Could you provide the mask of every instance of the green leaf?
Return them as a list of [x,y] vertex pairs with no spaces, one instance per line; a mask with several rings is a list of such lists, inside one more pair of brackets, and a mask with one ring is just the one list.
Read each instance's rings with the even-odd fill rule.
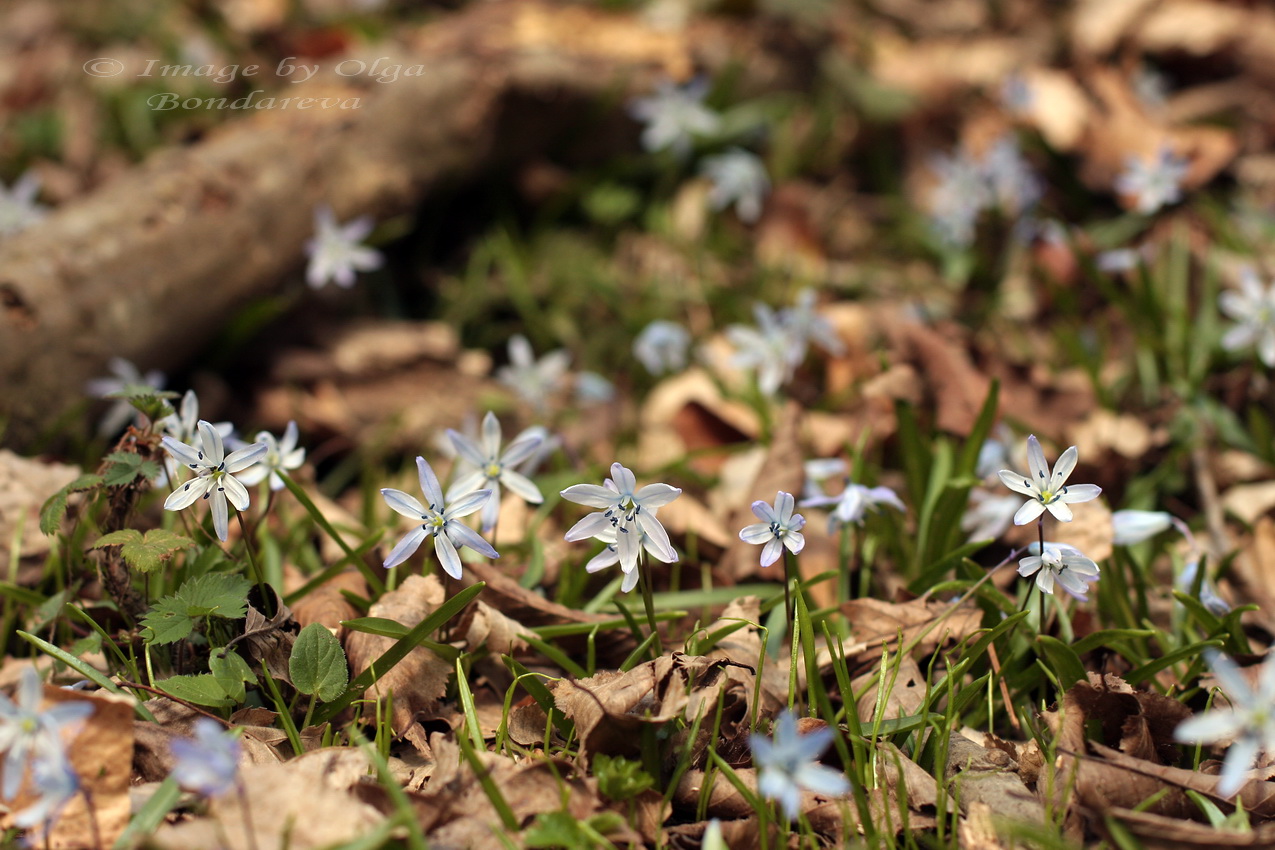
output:
[[245,683],[256,683],[257,679],[247,662],[232,649],[218,649],[211,654],[209,660],[210,671],[227,695],[238,703],[242,703],[246,697]]
[[186,613],[191,617],[213,615],[231,619],[239,619],[245,617],[247,606],[247,596],[253,584],[241,575],[222,573],[210,573],[188,581],[178,590],[176,596],[187,604]]
[[148,632],[145,637],[147,643],[154,645],[170,644],[185,639],[194,629],[194,619],[186,613],[186,604],[175,596],[166,596],[157,601],[152,608],[142,619],[141,624]]
[[217,616],[229,619],[238,619],[245,616],[250,582],[242,576],[222,573],[210,573],[188,581],[173,595],[164,597],[157,601],[150,612],[143,619],[141,624],[151,631],[146,640],[152,644],[174,643],[187,637],[193,629],[196,617]]
[[236,700],[228,693],[219,679],[210,673],[201,675],[179,675],[156,681],[156,687],[168,694],[182,700],[200,705],[215,707],[229,707],[237,704]]
[[103,536],[94,543],[92,548],[101,548],[113,545],[121,545],[121,555],[132,568],[144,573],[149,573],[161,567],[175,552],[184,550],[194,545],[194,541],[184,536],[162,529],[153,529],[144,534],[134,529],[124,529]]
[[41,510],[39,527],[42,533],[47,536],[52,536],[58,532],[62,519],[65,515],[67,502],[72,493],[85,491],[100,486],[103,481],[102,476],[95,474],[87,474],[79,477],[59,490],[46,500]]
[[348,682],[348,662],[339,641],[324,625],[314,622],[303,628],[295,641],[289,661],[289,671],[292,683],[301,693],[314,695],[324,702],[332,701],[342,694]]
[[1057,679],[1060,690],[1065,693],[1073,684],[1082,681],[1088,681],[1086,671],[1077,652],[1070,646],[1049,635],[1038,635],[1036,639],[1041,646]]
[[152,460],[144,459],[136,452],[116,451],[106,456],[105,460],[111,463],[104,473],[103,483],[107,486],[120,486],[130,483],[139,477],[148,480],[157,477],[160,471],[158,463]]

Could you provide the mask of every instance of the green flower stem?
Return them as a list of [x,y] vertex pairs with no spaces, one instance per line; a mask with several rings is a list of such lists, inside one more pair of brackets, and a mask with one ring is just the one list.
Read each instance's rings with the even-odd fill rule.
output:
[[639,582],[650,633],[654,639],[653,650],[657,658],[663,654],[663,650],[654,612],[653,594],[649,579],[642,571],[640,566],[635,566],[639,571]]
[[263,612],[268,618],[273,616],[275,612],[275,602],[273,590],[266,581],[263,573],[255,555],[253,541],[242,513],[236,509],[236,515],[243,534],[245,547],[253,580],[257,584],[262,600]]

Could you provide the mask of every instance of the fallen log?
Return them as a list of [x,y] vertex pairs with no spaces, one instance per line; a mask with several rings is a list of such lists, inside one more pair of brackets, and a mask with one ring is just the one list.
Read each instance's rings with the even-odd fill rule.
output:
[[273,96],[273,108],[246,109],[196,145],[160,151],[135,168],[0,246],[0,421],[7,421],[2,439],[13,447],[28,444],[82,396],[85,380],[104,373],[110,356],[123,356],[146,368],[174,369],[203,348],[240,304],[276,288],[302,265],[316,205],[328,203],[341,221],[366,213],[380,218],[404,212],[441,187],[508,161],[533,156],[579,118],[581,104],[606,92],[648,90],[662,77],[682,78],[747,55],[750,75],[775,69],[741,26],[711,19],[679,32],[650,29],[635,17],[537,2],[497,2],[475,6],[419,30],[399,45],[367,48],[353,60],[425,71],[384,83],[376,74],[337,75],[338,60],[326,60],[312,80],[254,96],[258,108]]

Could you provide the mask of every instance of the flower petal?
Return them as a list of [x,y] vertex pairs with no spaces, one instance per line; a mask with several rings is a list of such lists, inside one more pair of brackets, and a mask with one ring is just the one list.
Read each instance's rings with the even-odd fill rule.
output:
[[245,469],[263,460],[269,452],[269,446],[263,442],[258,442],[233,452],[224,458],[224,468],[226,472],[235,473]]
[[427,518],[428,510],[419,501],[409,494],[393,488],[383,488],[380,492],[388,506],[396,512],[402,515],[418,521]]
[[429,535],[424,526],[416,526],[399,541],[384,561],[383,566],[388,569],[396,566],[407,560],[419,547],[422,541]]
[[1102,491],[1098,485],[1090,484],[1079,484],[1064,487],[1057,495],[1057,501],[1070,504],[1086,502],[1098,497]]
[[452,445],[460,457],[470,464],[481,470],[486,465],[487,460],[479,446],[466,436],[452,429],[448,429],[446,433]]
[[180,463],[189,468],[201,468],[204,464],[198,450],[170,436],[164,436],[161,441],[164,448]]
[[491,489],[483,489],[468,493],[458,499],[457,503],[447,506],[442,515],[447,519],[466,516],[476,511],[488,501],[493,493]]
[[1030,480],[1018,473],[1008,470],[1000,470],[997,474],[1004,485],[1015,492],[1034,498],[1039,497],[1039,488],[1034,487]]
[[220,485],[227,500],[239,511],[247,510],[249,506],[249,493],[243,484],[232,475],[224,475],[221,480]]
[[474,530],[459,522],[449,522],[445,528],[445,534],[458,547],[467,547],[489,558],[498,558],[499,554],[488,541],[483,538]]
[[804,547],[805,543],[804,535],[797,531],[790,530],[783,539],[784,544],[794,555],[800,553]]
[[500,462],[504,467],[516,466],[528,458],[540,447],[544,440],[543,436],[538,433],[529,434],[525,432],[512,442],[500,457]]
[[1049,486],[1050,491],[1056,493],[1060,491],[1076,465],[1078,458],[1078,450],[1076,446],[1071,446],[1060,456],[1054,467]]
[[566,532],[564,539],[569,542],[573,542],[597,536],[604,531],[612,531],[612,524],[610,520],[604,513],[595,512],[586,516],[579,521]]
[[1038,518],[1045,511],[1045,506],[1039,501],[1035,499],[1030,499],[1017,510],[1014,516],[1014,525],[1024,525]]
[[484,417],[481,427],[481,448],[486,459],[493,460],[498,459],[500,455],[500,447],[502,440],[502,430],[498,419],[492,411],[488,411]]
[[682,490],[663,483],[655,483],[644,486],[634,494],[635,501],[648,508],[664,506],[680,496]]
[[195,477],[186,482],[166,498],[164,505],[165,509],[174,511],[184,509],[192,504],[204,495],[212,484],[211,477]]
[[768,503],[763,500],[756,500],[751,504],[751,509],[755,516],[769,527],[769,524],[777,521],[777,517],[774,508]]
[[455,546],[447,534],[436,534],[434,542],[435,552],[445,573],[453,579],[460,579],[462,575],[462,564]]
[[1074,518],[1071,509],[1062,501],[1055,500],[1049,503],[1046,507],[1051,514],[1058,520],[1064,522],[1069,522]]
[[633,494],[636,487],[636,479],[632,471],[622,465],[618,462],[614,462],[611,467],[611,478],[617,487],[619,492],[625,494]]
[[541,504],[544,499],[540,490],[529,478],[511,469],[507,468],[502,471],[499,481],[511,491],[530,504]]
[[[771,530],[769,523],[764,522],[749,525],[739,531],[739,538],[743,541],[750,544],[759,545],[765,543],[769,540],[774,538],[774,534]],[[766,504],[762,502],[758,504]]]
[[430,464],[423,457],[418,456],[416,460],[420,485],[428,503],[434,510],[442,512],[444,504],[444,498],[440,483]]
[[1028,462],[1030,479],[1037,488],[1043,489],[1050,481],[1049,467],[1038,439],[1034,435],[1030,435],[1027,442]]
[[226,542],[228,535],[228,514],[227,501],[223,492],[213,488],[209,493],[209,499],[215,533],[222,542]]
[[761,552],[760,565],[763,567],[769,567],[779,558],[783,550],[783,545],[780,539],[772,536],[765,544]]
[[560,496],[569,501],[590,507],[602,509],[610,508],[617,503],[617,494],[602,486],[590,484],[577,484],[560,491]]

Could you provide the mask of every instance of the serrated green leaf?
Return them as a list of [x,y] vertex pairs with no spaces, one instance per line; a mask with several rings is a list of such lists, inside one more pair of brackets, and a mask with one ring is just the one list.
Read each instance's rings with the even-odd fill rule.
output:
[[152,608],[142,619],[141,624],[150,632],[146,638],[147,642],[154,645],[170,644],[185,639],[194,628],[194,619],[186,613],[186,604],[180,599],[174,596],[166,596],[157,601]]
[[210,670],[228,696],[241,704],[246,696],[245,683],[256,683],[256,677],[246,661],[232,649],[215,651],[210,655],[209,662]]
[[200,705],[215,707],[229,707],[237,704],[236,700],[227,692],[218,678],[210,674],[200,675],[179,675],[156,681],[156,687],[174,697]]
[[340,696],[348,683],[348,662],[339,641],[325,626],[316,622],[303,627],[295,642],[289,661],[289,672],[293,684],[300,692],[317,696],[320,700],[327,702]]
[[46,500],[41,510],[39,527],[42,533],[47,536],[51,536],[57,533],[66,510],[67,501],[72,493],[90,489],[101,485],[103,480],[102,476],[95,474],[87,474],[79,477],[59,490]]
[[188,538],[163,529],[152,529],[144,535],[133,529],[124,529],[103,536],[93,545],[93,549],[117,544],[121,546],[121,555],[129,565],[140,572],[147,573],[157,569],[175,553],[194,545],[194,541]]
[[241,575],[222,573],[210,573],[191,580],[182,585],[175,596],[186,604],[185,613],[190,617],[215,615],[229,619],[240,619],[246,615],[247,597],[252,584]]
[[105,460],[112,464],[105,470],[103,482],[106,486],[120,486],[130,483],[140,476],[145,479],[151,479],[159,475],[159,466],[155,461],[144,459],[135,452],[117,451],[106,456]]

